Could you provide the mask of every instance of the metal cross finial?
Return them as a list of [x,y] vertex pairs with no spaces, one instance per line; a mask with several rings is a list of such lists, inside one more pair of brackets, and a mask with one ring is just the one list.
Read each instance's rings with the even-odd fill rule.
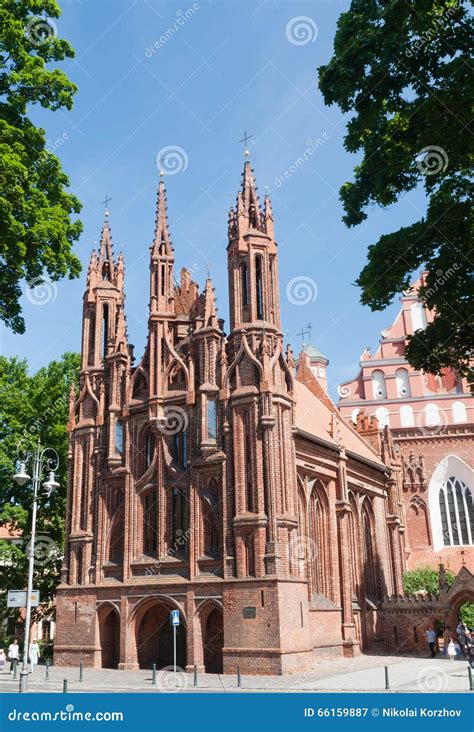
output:
[[296,335],[300,336],[302,339],[302,347],[305,345],[304,338],[307,335],[308,331],[306,331],[302,328],[301,332]]
[[248,140],[253,136],[252,134],[248,135],[246,131],[244,131],[244,136],[240,141],[239,139],[239,143],[244,143],[245,147],[244,152],[244,156],[249,158],[250,152],[248,148]]
[[109,214],[108,209],[108,203],[113,199],[107,195],[109,194],[106,194],[105,199],[102,203],[104,206],[105,204],[105,217],[107,218]]
[[160,158],[160,177],[164,177],[165,173],[164,166],[164,164],[166,160],[166,156],[162,154]]
[[308,342],[311,343],[311,335],[312,329],[313,327],[311,323],[308,323],[306,327],[307,327],[308,331]]

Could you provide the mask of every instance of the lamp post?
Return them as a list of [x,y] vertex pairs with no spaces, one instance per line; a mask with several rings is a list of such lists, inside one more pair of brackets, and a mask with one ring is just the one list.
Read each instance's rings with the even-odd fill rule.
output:
[[51,492],[60,486],[55,477],[55,472],[59,465],[59,457],[53,448],[42,448],[38,440],[35,452],[28,452],[21,454],[19,448],[19,468],[13,479],[19,486],[23,486],[31,479],[26,470],[27,463],[31,461],[33,469],[33,500],[31,530],[29,545],[27,549],[28,559],[28,574],[23,658],[20,678],[19,693],[27,692],[28,687],[28,663],[31,616],[31,598],[33,586],[37,508],[39,496],[41,477],[46,469],[49,474],[47,479],[43,484],[46,496],[50,498]]

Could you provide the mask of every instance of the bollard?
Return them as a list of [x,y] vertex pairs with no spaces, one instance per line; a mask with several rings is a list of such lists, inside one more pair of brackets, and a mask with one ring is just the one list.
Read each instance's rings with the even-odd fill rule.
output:
[[194,671],[193,686],[196,687],[198,686],[197,666],[195,665],[194,665]]
[[49,681],[49,665],[50,667],[49,661],[46,661],[45,670],[45,681]]
[[83,682],[83,662],[81,658],[79,669],[79,682]]
[[237,686],[240,687],[241,687],[241,676],[240,667],[238,664],[237,669]]
[[474,691],[474,682],[472,668],[470,664],[468,667],[469,683],[470,691]]
[[67,679],[63,679],[63,693],[67,693],[68,691],[68,681]]
[[17,668],[18,664],[17,659],[14,659],[13,662],[13,680],[17,680]]
[[385,690],[390,690],[389,676],[388,667],[386,666],[384,667],[385,671]]
[[153,663],[152,668],[152,685],[156,686],[157,685],[156,668],[156,663]]

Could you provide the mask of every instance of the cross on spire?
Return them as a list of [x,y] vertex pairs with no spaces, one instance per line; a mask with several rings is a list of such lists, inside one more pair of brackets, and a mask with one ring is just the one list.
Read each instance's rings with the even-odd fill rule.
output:
[[162,154],[159,160],[160,162],[160,172],[159,170],[160,177],[164,177],[165,173],[164,166],[164,164],[166,160],[166,156],[163,154]]
[[112,200],[111,196],[110,198],[106,192],[105,200],[101,202],[104,206],[105,204],[105,217],[107,218],[109,214],[108,207],[108,203]]
[[296,335],[299,336],[302,338],[302,346],[306,345],[305,344],[304,338],[308,333],[308,331],[302,328],[301,332]]
[[308,333],[308,342],[311,343],[311,335],[312,329],[313,327],[311,323],[308,323],[306,327],[307,327]]
[[244,150],[244,156],[249,158],[250,152],[248,148],[248,142],[251,137],[253,137],[253,134],[248,135],[245,129],[244,132],[244,136],[240,141],[239,139],[239,143],[243,142],[245,147]]

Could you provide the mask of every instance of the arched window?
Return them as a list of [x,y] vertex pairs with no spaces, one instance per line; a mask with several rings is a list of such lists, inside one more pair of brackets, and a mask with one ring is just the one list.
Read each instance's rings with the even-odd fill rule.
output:
[[185,550],[186,534],[188,527],[188,501],[183,488],[179,488],[175,486],[171,491],[171,531],[172,551],[179,554]]
[[95,337],[95,308],[91,307],[89,311],[88,328],[88,365],[94,365]]
[[152,432],[148,432],[145,437],[144,452],[144,469],[146,470],[152,463],[154,458],[155,448],[155,437]]
[[262,320],[264,317],[263,290],[263,261],[261,255],[257,255],[255,258],[256,291],[257,317],[258,320]]
[[109,334],[109,307],[107,303],[104,303],[102,310],[102,355],[104,359],[107,355],[107,353]]
[[310,499],[309,513],[310,533],[308,551],[309,557],[311,560],[311,570],[312,590],[314,594],[318,594],[330,596],[330,585],[328,573],[330,565],[329,556],[329,540],[330,536],[329,523],[329,514],[327,498],[323,487],[317,484],[313,486]]
[[452,475],[441,487],[439,493],[439,504],[444,546],[472,545],[474,534],[474,520],[473,499],[471,489],[461,480]]
[[466,407],[464,403],[460,401],[457,401],[452,403],[452,415],[454,423],[463,423],[467,422],[467,414]]
[[88,508],[89,499],[88,494],[88,470],[89,466],[88,461],[87,445],[83,443],[81,447],[81,501],[79,517],[79,521],[80,529],[87,530]]
[[422,330],[426,329],[427,325],[427,321],[426,314],[425,310],[421,302],[417,301],[411,305],[411,315],[412,321],[413,331]]
[[424,426],[429,428],[434,427],[440,425],[440,414],[438,405],[434,403],[430,403],[425,406],[424,413]]
[[156,491],[150,491],[144,495],[143,502],[143,552],[145,555],[152,556],[156,554],[158,546],[158,501]]
[[211,480],[207,489],[203,494],[202,499],[203,535],[203,546],[204,554],[211,556],[215,556],[219,551],[219,520],[218,501],[219,501],[217,480]]
[[386,398],[387,394],[386,389],[385,378],[384,373],[380,370],[376,370],[372,372],[372,377],[373,395],[374,399],[379,399]]
[[401,368],[396,370],[396,380],[397,394],[399,398],[407,397],[411,396],[411,393],[409,381],[409,377],[407,369]]
[[374,549],[374,528],[370,509],[365,498],[362,510],[362,538],[363,560],[363,571],[365,591],[366,597],[372,600],[378,600],[378,585],[376,565]]
[[386,426],[390,426],[390,421],[389,412],[386,407],[380,407],[375,410],[375,415],[379,423],[381,429]]
[[431,532],[434,552],[438,551],[444,546],[467,544],[472,545],[474,541],[474,521],[473,504],[474,482],[474,470],[459,457],[451,454],[443,458],[436,467],[431,477],[428,489],[429,514],[431,525]]
[[187,466],[187,434],[185,429],[182,429],[181,431],[174,434],[172,443],[173,447],[173,457],[174,461],[180,468],[185,469]]
[[412,407],[409,405],[402,405],[400,409],[400,422],[402,427],[411,427],[415,426],[414,415]]
[[241,277],[242,299],[242,305],[247,307],[248,303],[248,268],[246,262],[242,262],[240,270],[241,272]]
[[359,549],[360,545],[359,534],[359,516],[356,502],[353,494],[349,494],[349,501],[352,510],[348,513],[349,522],[350,557],[351,569],[352,593],[355,597],[359,596],[360,585],[359,576]]
[[242,423],[244,434],[244,459],[245,491],[246,509],[249,513],[254,511],[254,497],[253,474],[253,465],[252,442],[253,429],[251,412],[247,411],[243,417]]

